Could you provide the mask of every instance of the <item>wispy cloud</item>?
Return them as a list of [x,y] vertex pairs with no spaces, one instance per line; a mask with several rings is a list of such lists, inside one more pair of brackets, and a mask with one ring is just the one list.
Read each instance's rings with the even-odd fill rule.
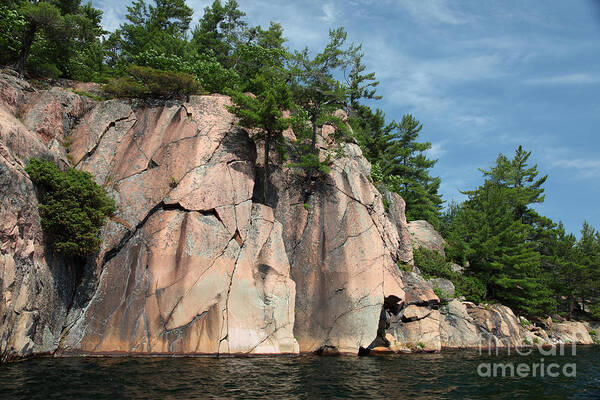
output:
[[319,17],[325,22],[328,23],[332,23],[336,21],[338,13],[337,14],[336,8],[334,3],[326,3],[322,5],[323,16]]
[[430,149],[426,151],[426,154],[428,158],[433,159],[439,159],[442,155],[446,153],[447,151],[444,147],[445,142],[439,142],[435,143],[432,143],[432,145]]
[[465,23],[465,19],[461,17],[458,13],[450,9],[446,0],[432,0],[424,1],[402,0],[398,3],[405,8],[412,16],[425,23],[450,24],[452,25]]
[[572,158],[568,159],[557,159],[553,160],[552,164],[554,167],[571,169],[575,171],[575,177],[583,179],[594,178],[600,177],[600,160],[596,159],[582,158]]
[[567,74],[545,77],[530,78],[524,82],[531,85],[566,85],[589,84],[593,84],[600,83],[600,75],[594,75],[587,73],[573,73],[571,74]]

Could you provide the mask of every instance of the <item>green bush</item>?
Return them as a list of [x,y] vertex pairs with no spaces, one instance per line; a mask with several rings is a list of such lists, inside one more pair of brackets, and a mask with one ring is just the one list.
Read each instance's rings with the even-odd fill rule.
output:
[[167,71],[131,64],[127,69],[128,77],[122,77],[110,80],[108,84],[104,86],[104,91],[110,96],[121,98],[162,98],[167,99],[184,97],[189,95],[201,93],[202,89],[200,85],[191,74],[183,72]]
[[473,276],[463,275],[451,270],[451,263],[446,261],[445,258],[436,251],[427,249],[423,247],[418,247],[413,250],[414,263],[418,267],[425,278],[428,279],[433,277],[438,278],[444,278],[452,281],[456,289],[456,296],[465,296],[469,301],[480,302],[485,298],[486,290],[485,286],[480,280]]
[[164,71],[173,71],[187,73],[193,75],[205,90],[211,93],[223,93],[227,87],[232,89],[238,85],[240,79],[237,73],[222,66],[215,57],[208,55],[202,55],[193,57],[185,60],[176,55],[167,55],[160,53],[153,49],[149,49],[133,57],[134,65],[149,67]]
[[85,257],[97,251],[101,242],[98,236],[99,230],[103,225],[106,217],[112,215],[116,209],[114,200],[107,195],[104,189],[93,181],[91,174],[71,168],[63,172],[53,162],[32,158],[26,170],[32,180],[39,187],[41,196],[39,206],[42,227],[47,239],[56,253],[76,257]]

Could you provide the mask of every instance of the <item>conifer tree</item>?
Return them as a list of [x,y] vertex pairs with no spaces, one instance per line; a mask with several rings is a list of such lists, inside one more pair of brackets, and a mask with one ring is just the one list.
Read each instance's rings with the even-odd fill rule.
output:
[[346,83],[348,90],[347,108],[349,116],[353,116],[358,112],[360,99],[373,99],[378,100],[383,97],[376,94],[376,89],[380,82],[376,80],[374,72],[364,73],[366,67],[363,63],[364,54],[362,51],[362,45],[352,47],[350,54],[350,61],[351,67],[346,79]]
[[532,228],[514,217],[516,200],[520,194],[513,188],[509,188],[487,181],[476,190],[469,192],[469,199],[465,202],[455,218],[447,239],[450,244],[448,255],[458,261],[469,261],[470,271],[487,284],[488,298],[499,300],[521,313],[533,316],[549,311],[553,306],[553,297],[542,278],[541,259],[533,244],[527,240]]
[[264,142],[263,187],[264,204],[268,204],[268,193],[270,158],[270,153],[273,147],[283,149],[283,131],[289,127],[291,122],[290,118],[284,117],[282,112],[291,108],[291,93],[286,83],[271,73],[264,72],[254,78],[252,84],[256,91],[254,96],[238,92],[229,92],[235,105],[227,108],[239,118],[239,124],[250,129],[257,130],[251,137],[255,140],[260,140]]
[[[592,226],[585,221],[582,226],[581,231],[581,236],[576,246],[576,252],[578,260],[583,267],[580,277],[580,284],[578,288],[578,298],[582,306],[584,312],[598,314],[600,302],[600,235]],[[589,303],[592,307],[587,307]]]
[[193,30],[191,42],[191,46],[199,54],[208,54],[212,55],[224,66],[229,68],[234,66],[233,55],[234,50],[243,42],[252,38],[248,37],[251,33],[246,22],[242,19],[246,14],[240,10],[237,1],[233,0],[227,0],[224,5],[218,0],[214,0],[212,4],[204,8],[204,14],[200,19],[198,26]]
[[[311,130],[310,138],[304,138],[302,134],[300,139],[303,143],[298,147],[302,150],[300,155],[301,161],[297,164],[308,170],[309,180],[316,170],[324,170],[324,162],[320,160],[317,145],[317,129],[325,123],[333,123],[337,128],[336,133],[346,134],[343,124],[332,116],[335,110],[344,106],[347,90],[334,76],[344,65],[351,50],[344,47],[348,33],[342,28],[329,31],[329,40],[322,52],[311,58],[308,48],[295,52],[290,61],[292,78],[291,87],[295,102],[299,105],[303,112],[299,115],[306,115]],[[309,139],[307,144],[304,140]]]
[[193,10],[185,4],[185,0],[154,0],[154,4],[148,4],[143,0],[135,0],[127,9],[126,18],[128,22],[122,24],[111,36],[109,42],[114,46],[118,59],[126,64],[132,61],[133,57],[145,51],[154,50],[160,54],[182,56],[184,55],[186,43],[186,35],[192,18]]

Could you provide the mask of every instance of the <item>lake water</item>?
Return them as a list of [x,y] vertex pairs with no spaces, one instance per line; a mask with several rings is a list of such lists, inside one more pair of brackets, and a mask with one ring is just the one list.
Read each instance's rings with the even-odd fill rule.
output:
[[[160,399],[263,399],[267,398],[286,399],[290,398],[309,399],[336,398],[367,399],[519,399],[600,399],[600,347],[580,347],[576,349],[576,356],[571,355],[571,346],[565,349],[566,355],[542,355],[536,350],[530,355],[518,355],[502,352],[498,355],[471,351],[447,351],[435,354],[416,354],[358,357],[322,357],[314,356],[247,358],[49,358],[32,360],[0,366],[0,399],[106,399],[129,398]],[[510,375],[510,368],[505,365],[512,364],[515,369],[515,376],[489,377],[479,375],[501,375],[504,367],[505,375]],[[530,372],[522,377],[516,375],[518,367],[522,375],[529,367]],[[561,376],[551,377],[547,375],[557,373]],[[530,371],[536,367],[536,376]],[[539,376],[542,368],[545,376]]]

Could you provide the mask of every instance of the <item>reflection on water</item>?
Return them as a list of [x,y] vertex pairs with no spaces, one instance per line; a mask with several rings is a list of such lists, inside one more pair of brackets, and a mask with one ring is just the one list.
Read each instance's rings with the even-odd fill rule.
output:
[[600,349],[596,347],[578,347],[576,356],[553,357],[543,356],[545,363],[577,363],[577,377],[481,378],[476,369],[482,363],[539,363],[542,356],[537,352],[529,356],[501,355],[480,355],[475,351],[457,351],[434,354],[415,354],[374,357],[319,357],[315,356],[252,358],[79,358],[40,359],[0,366],[0,398],[47,399],[85,398],[210,399],[238,398],[242,399],[287,398],[313,399],[336,398],[375,399],[379,398],[436,399],[480,399],[484,398],[503,399],[525,398],[562,399],[567,398],[600,399]]

